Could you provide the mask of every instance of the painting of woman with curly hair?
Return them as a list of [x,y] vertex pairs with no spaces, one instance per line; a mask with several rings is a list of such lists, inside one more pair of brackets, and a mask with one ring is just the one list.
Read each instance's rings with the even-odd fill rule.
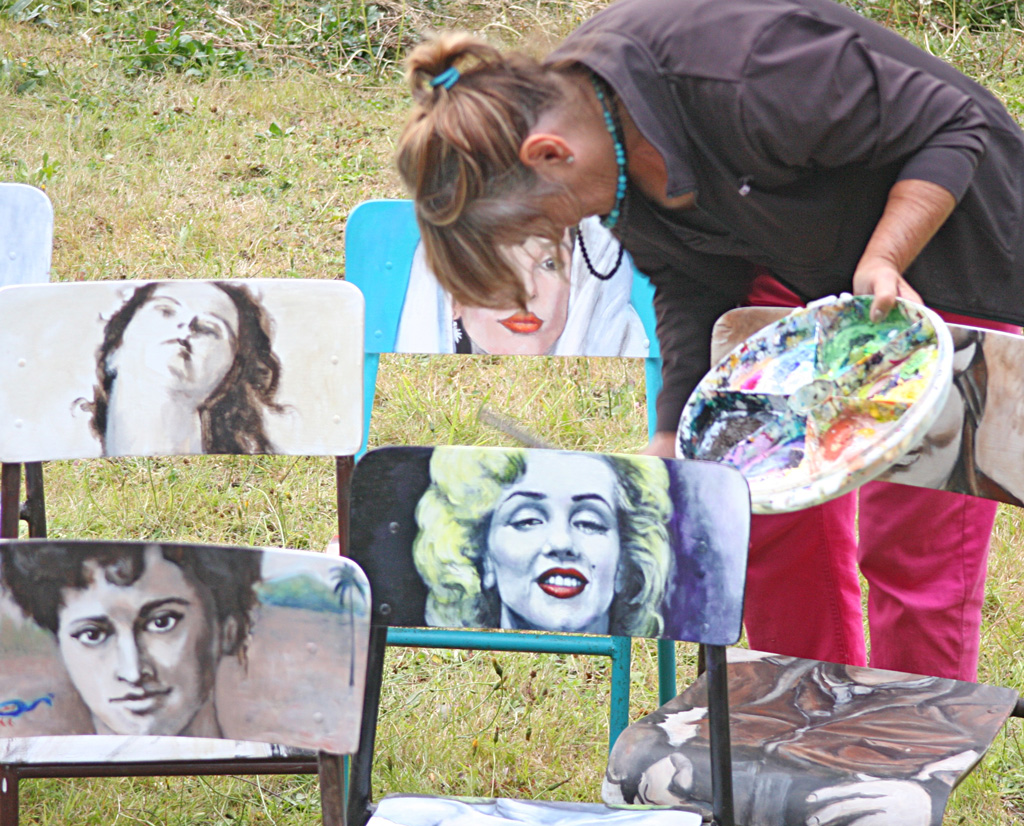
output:
[[346,455],[357,452],[362,439],[363,299],[355,285],[328,279],[249,279],[210,281],[187,278],[163,281],[86,281],[4,287],[0,294],[0,366],[0,457],[5,463],[122,456],[160,456],[215,454]]
[[375,601],[387,606],[387,622],[394,627],[481,628],[605,634],[734,644],[739,635],[743,596],[742,581],[748,542],[749,491],[741,475],[723,464],[645,456],[518,448],[448,446],[432,448],[394,447],[374,450],[361,459],[352,487],[351,555],[375,584]]
[[[67,762],[115,759],[140,760],[189,759],[189,755],[260,756],[282,753],[281,746],[333,750],[336,743],[354,744],[365,676],[369,586],[361,571],[347,561],[312,553],[199,544],[84,540],[28,540],[0,543],[0,738],[0,762],[20,762],[32,755]],[[166,743],[168,736],[230,741],[188,745]],[[98,734],[81,744],[63,735]],[[34,742],[38,735],[56,735],[54,744]]]
[[664,625],[660,610],[671,573],[671,553],[667,526],[672,510],[664,464],[636,461],[629,457],[536,451],[445,450],[435,449],[430,465],[431,485],[418,504],[415,516],[420,529],[413,551],[417,569],[428,587],[426,623],[441,626],[472,626],[657,636]]
[[270,453],[273,447],[263,429],[262,410],[280,412],[281,406],[274,402],[282,367],[272,348],[269,318],[260,304],[243,285],[215,282],[147,283],[137,288],[106,323],[102,344],[97,353],[97,381],[93,401],[87,405],[92,414],[91,427],[104,446],[104,455],[219,453]]
[[214,699],[214,674],[221,657],[244,655],[258,599],[255,588],[260,579],[260,553],[237,553],[230,548],[97,544],[87,554],[67,545],[52,543],[36,547],[0,548],[0,574],[4,586],[29,618],[52,634],[70,679],[89,711],[97,734],[130,734],[222,736]]

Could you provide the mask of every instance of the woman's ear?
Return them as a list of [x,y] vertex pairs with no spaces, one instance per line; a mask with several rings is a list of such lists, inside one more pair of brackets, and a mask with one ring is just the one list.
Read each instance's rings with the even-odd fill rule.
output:
[[539,173],[543,170],[564,164],[571,164],[574,160],[574,155],[565,139],[559,135],[551,133],[530,133],[521,145],[519,153],[521,162]]
[[485,554],[482,560],[482,566],[481,585],[483,590],[486,591],[493,589],[496,585],[496,577],[493,564],[489,556]]
[[231,655],[236,653],[241,643],[239,623],[235,617],[231,616],[226,619],[221,625],[220,634],[220,645],[222,655]]
[[621,558],[616,570],[614,591],[616,595],[622,594],[626,588],[628,579],[627,575],[626,566]]

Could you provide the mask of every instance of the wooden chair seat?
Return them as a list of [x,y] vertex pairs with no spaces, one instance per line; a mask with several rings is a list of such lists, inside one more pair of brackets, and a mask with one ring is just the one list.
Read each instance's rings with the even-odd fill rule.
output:
[[463,824],[467,826],[501,826],[509,824],[535,824],[539,826],[596,826],[607,824],[618,826],[699,826],[704,821],[700,813],[662,807],[616,807],[593,803],[553,802],[507,799],[464,799],[409,795],[389,795],[380,801],[368,826],[423,826],[427,824]]
[[[730,719],[736,820],[746,826],[773,826],[780,823],[847,823],[846,817],[883,810],[890,826],[939,826],[950,792],[977,763],[1013,711],[1019,695],[1006,688],[731,649],[728,670]],[[626,729],[610,755],[602,797],[610,803],[690,804],[710,800],[706,683],[702,676],[679,696]]]

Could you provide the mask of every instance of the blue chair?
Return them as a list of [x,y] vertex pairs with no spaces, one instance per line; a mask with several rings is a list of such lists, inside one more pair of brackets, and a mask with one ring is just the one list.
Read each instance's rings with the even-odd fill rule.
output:
[[[346,279],[359,287],[366,301],[366,334],[364,372],[365,433],[360,455],[366,450],[370,418],[372,412],[380,354],[395,352],[398,330],[414,255],[420,236],[411,200],[377,200],[359,204],[350,216],[345,229]],[[629,641],[623,637],[591,638],[575,636],[541,637],[509,635],[501,644],[502,650],[586,653],[609,656],[612,660],[612,691],[610,715],[610,741],[612,745],[628,721],[630,654]],[[655,425],[655,400],[661,385],[661,359],[656,337],[653,304],[653,285],[635,269],[630,301],[642,321],[649,343],[649,354],[645,361],[649,432],[653,433]],[[464,648],[492,648],[493,635],[482,638],[483,632],[466,632],[456,637],[451,631],[393,628],[388,631],[388,644]],[[659,662],[659,697],[662,704],[675,695],[675,649],[673,640],[658,640]]]
[[[14,183],[0,183],[0,286],[46,283],[50,277],[54,216],[51,202],[43,191],[29,185]],[[33,462],[25,464],[26,500],[21,506],[0,513],[0,537],[17,537],[20,518],[28,521],[30,537],[46,537],[45,506],[41,463]],[[16,499],[20,490],[20,464],[5,465],[2,470],[2,486],[4,490],[13,490]]]

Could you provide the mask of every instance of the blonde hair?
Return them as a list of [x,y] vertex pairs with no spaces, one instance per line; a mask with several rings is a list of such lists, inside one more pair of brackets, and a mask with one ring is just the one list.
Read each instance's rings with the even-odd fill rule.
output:
[[[504,489],[523,476],[529,456],[527,450],[459,447],[438,447],[433,452],[430,464],[431,485],[417,505],[416,518],[419,530],[413,549],[415,565],[428,590],[425,615],[428,625],[444,627],[498,627],[501,605],[496,589],[483,589],[481,571],[491,516]],[[658,636],[664,628],[660,610],[671,574],[672,556],[667,525],[672,513],[668,473],[663,460],[651,457],[594,454],[595,459],[607,463],[615,473],[621,551],[615,598],[610,609],[610,633],[633,636]]]
[[[407,58],[407,74],[415,104],[400,140],[397,158],[398,169],[413,198],[428,263],[442,285],[461,305],[495,307],[524,306],[528,296],[503,247],[519,245],[529,236],[540,236],[557,243],[564,230],[546,217],[541,207],[546,199],[572,197],[565,189],[543,181],[520,160],[519,149],[541,113],[562,98],[551,71],[530,57],[517,53],[503,54],[482,40],[463,33],[448,33],[418,45]],[[430,81],[454,66],[460,77],[450,87],[430,85]]]

